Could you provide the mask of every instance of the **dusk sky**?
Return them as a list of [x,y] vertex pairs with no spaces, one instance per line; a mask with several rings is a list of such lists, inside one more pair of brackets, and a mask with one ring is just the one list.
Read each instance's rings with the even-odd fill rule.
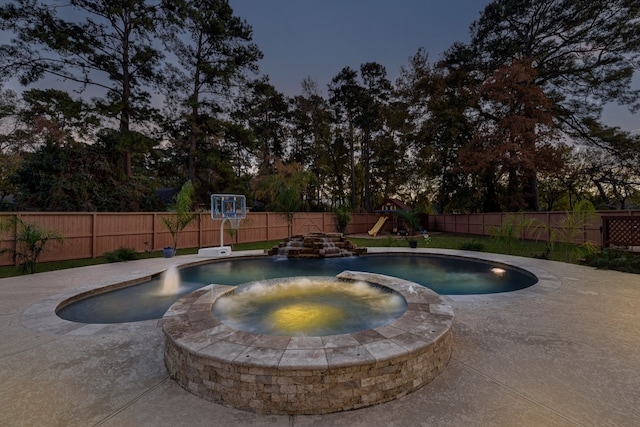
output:
[[[301,81],[308,76],[317,82],[320,89],[326,91],[327,84],[346,65],[357,70],[363,62],[377,62],[385,66],[390,80],[395,81],[401,66],[407,66],[409,58],[415,54],[420,47],[424,47],[431,61],[439,60],[443,52],[455,42],[469,42],[469,25],[479,17],[481,12],[491,0],[372,0],[229,0],[236,15],[246,20],[253,29],[253,40],[263,52],[264,58],[260,63],[261,73],[269,75],[271,83],[279,90],[289,96],[301,94]],[[604,123],[630,131],[640,128],[640,117],[629,113],[626,107],[612,106],[605,110]],[[635,86],[640,88],[640,77],[636,73]]]
[[425,48],[431,61],[436,61],[456,41],[469,42],[469,25],[480,16],[480,12],[491,1],[487,0],[402,0],[393,2],[388,0],[325,0],[321,1],[301,0],[229,0],[236,15],[246,20],[253,29],[253,39],[265,55],[260,64],[261,72],[270,76],[271,83],[287,95],[299,95],[301,81],[309,75],[323,89],[346,65],[358,70],[362,63],[377,62],[385,66],[389,76],[393,81],[398,76],[400,67],[408,65],[408,60],[421,47]]
[[[437,61],[454,42],[469,42],[469,27],[491,0],[319,0],[228,0],[236,16],[243,18],[253,29],[253,39],[265,56],[259,63],[261,74],[269,75],[271,83],[280,91],[289,96],[301,95],[301,81],[310,76],[324,93],[331,79],[347,66],[359,70],[360,65],[367,62],[377,62],[385,66],[390,79],[394,83],[402,66],[407,66],[410,58],[423,46],[432,62]],[[610,106],[605,109],[603,120],[606,124],[629,131],[640,132],[640,114],[631,114],[625,106]],[[20,89],[15,81],[8,81],[4,88]],[[635,73],[634,88],[640,88],[640,73]],[[0,43],[8,42],[7,34],[0,33]]]

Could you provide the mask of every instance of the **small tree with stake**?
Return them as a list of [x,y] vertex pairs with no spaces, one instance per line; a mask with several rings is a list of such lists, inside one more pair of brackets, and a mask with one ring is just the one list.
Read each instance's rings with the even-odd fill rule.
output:
[[175,254],[177,248],[179,235],[194,219],[198,217],[198,214],[192,211],[194,188],[190,180],[189,179],[182,187],[176,198],[176,202],[171,207],[175,214],[162,218],[165,225],[172,237],[173,243],[173,254]]
[[403,220],[408,229],[409,242],[410,246],[414,248],[417,247],[417,241],[414,236],[420,228],[420,217],[421,213],[417,211],[413,210],[403,210],[398,212],[399,217]]

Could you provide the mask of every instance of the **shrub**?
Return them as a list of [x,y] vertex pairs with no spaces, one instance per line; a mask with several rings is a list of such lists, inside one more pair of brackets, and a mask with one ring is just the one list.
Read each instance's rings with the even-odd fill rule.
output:
[[584,258],[587,265],[601,269],[607,269],[633,273],[640,273],[640,256],[629,254],[628,252],[609,248],[606,248],[599,253],[593,253]]
[[460,250],[478,251],[482,251],[485,249],[485,245],[483,243],[479,242],[474,239],[472,239],[469,241],[461,244],[459,247]]
[[349,205],[344,204],[337,207],[334,211],[336,215],[336,227],[338,232],[345,234],[349,223],[351,218],[350,215],[351,210]]
[[551,259],[551,247],[548,243],[545,247],[543,252],[539,254],[532,254],[533,258],[548,260]]
[[22,272],[31,274],[35,273],[37,260],[44,251],[49,241],[54,241],[60,244],[64,244],[64,238],[58,231],[44,229],[34,224],[24,222],[19,216],[12,217],[6,224],[0,223],[0,230],[16,229],[14,237],[15,243],[15,249],[7,248],[1,250],[0,253],[10,252],[17,261],[21,261]]
[[[571,243],[575,241],[576,237],[582,233],[586,225],[595,218],[596,214],[595,208],[590,201],[583,199],[574,204],[572,210],[565,212],[565,217],[557,223],[555,227],[548,227],[549,237],[548,244],[552,250],[556,242],[562,242]],[[565,245],[565,260],[568,262],[587,256],[596,252],[598,248],[592,241],[587,241],[577,246],[571,245]]]
[[121,247],[113,251],[106,252],[104,255],[108,263],[127,261],[134,260],[138,259],[138,254],[134,249],[125,247]]
[[525,218],[520,215],[511,214],[502,221],[501,225],[492,227],[491,234],[494,239],[507,245],[508,254],[512,254],[513,245],[515,240],[523,240],[525,233],[537,233],[539,226],[533,218]]

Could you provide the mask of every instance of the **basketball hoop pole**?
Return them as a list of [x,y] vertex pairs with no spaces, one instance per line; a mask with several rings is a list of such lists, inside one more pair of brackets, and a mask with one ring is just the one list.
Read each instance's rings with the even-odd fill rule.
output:
[[224,218],[223,220],[222,218],[220,229],[220,247],[223,247],[224,245],[224,224],[228,219],[229,218]]

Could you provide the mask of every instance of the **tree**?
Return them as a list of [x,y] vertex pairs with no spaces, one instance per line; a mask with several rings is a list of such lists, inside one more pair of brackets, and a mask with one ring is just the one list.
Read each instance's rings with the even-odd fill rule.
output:
[[242,110],[236,112],[236,117],[243,125],[252,130],[253,143],[251,145],[255,150],[254,156],[258,158],[258,175],[267,176],[274,172],[276,163],[282,161],[285,154],[285,145],[288,135],[289,103],[286,97],[269,82],[268,76],[254,81],[249,84],[249,91],[243,100]]
[[16,195],[19,208],[28,210],[77,211],[91,210],[95,208],[91,200],[91,195],[95,190],[94,184],[88,175],[86,159],[86,155],[83,148],[74,144],[64,145],[48,137],[43,145],[34,152],[27,155],[19,170],[14,174],[13,179],[17,189]]
[[22,153],[27,149],[26,144],[21,143],[21,135],[23,131],[18,115],[19,109],[19,99],[16,93],[10,90],[3,90],[0,84],[0,209],[6,209],[7,201],[11,195],[15,194],[15,186],[10,177],[19,167],[22,160]]
[[[371,203],[371,163],[375,148],[374,139],[380,135],[385,127],[385,116],[387,112],[392,90],[392,86],[386,75],[386,69],[380,64],[373,62],[361,64],[360,71],[362,83],[360,114],[356,118],[356,123],[361,130],[362,138],[362,165],[364,172],[364,194],[363,207],[366,212],[370,212],[372,208]],[[381,143],[379,148],[383,151],[384,143],[390,141],[385,138],[380,138]]]
[[360,106],[359,101],[361,98],[362,89],[357,80],[357,72],[349,67],[344,67],[332,80],[329,86],[329,92],[330,96],[329,101],[334,111],[334,121],[343,128],[340,131],[338,140],[345,141],[348,148],[349,156],[350,190],[350,204],[354,210],[359,206],[357,202],[356,169],[356,119],[360,112]]
[[233,15],[233,11],[228,1],[214,0],[196,1],[183,0],[179,1],[163,1],[163,7],[170,25],[164,35],[165,42],[172,54],[176,56],[178,66],[173,68],[174,74],[171,80],[172,90],[176,92],[185,109],[185,119],[188,124],[188,178],[196,184],[196,167],[198,146],[205,144],[211,138],[217,136],[210,133],[211,127],[206,125],[224,108],[222,104],[229,95],[233,86],[241,82],[245,71],[257,71],[256,62],[263,56],[256,45],[251,43],[251,28],[245,21]]
[[126,176],[132,176],[131,154],[136,138],[131,133],[133,123],[141,124],[150,118],[152,111],[150,103],[151,97],[147,90],[149,86],[159,81],[159,66],[163,56],[159,49],[155,48],[153,42],[159,20],[157,6],[146,0],[136,0],[126,1],[112,0],[96,2],[89,0],[73,0],[69,3],[52,5],[48,2],[36,0],[15,0],[0,8],[0,29],[13,33],[14,37],[11,42],[0,46],[0,78],[17,77],[23,85],[31,84],[48,75],[79,84],[81,89],[90,86],[104,92],[104,96],[96,101],[97,106],[105,117],[115,119],[118,123],[118,145],[122,152],[122,168]]
[[[396,84],[402,101],[405,105],[407,120],[411,127],[405,130],[409,153],[407,162],[412,170],[405,181],[407,194],[421,194],[424,199],[429,198],[437,212],[465,211],[474,210],[474,200],[473,189],[466,175],[458,166],[458,155],[460,150],[470,139],[475,127],[474,116],[470,113],[476,102],[476,88],[478,83],[472,72],[466,67],[471,53],[461,45],[455,45],[445,54],[445,58],[433,66],[429,65],[427,53],[421,48],[409,61],[409,66],[401,68],[401,74]],[[424,206],[428,205],[429,200],[424,200]]]
[[148,178],[136,177],[124,180],[121,174],[114,166],[118,161],[119,153],[113,149],[113,145],[109,140],[111,133],[103,133],[95,144],[89,145],[73,141],[62,143],[48,136],[43,144],[31,153],[26,153],[20,166],[10,178],[15,186],[16,206],[21,210],[52,211],[136,211],[155,210],[159,208],[159,201]]
[[582,174],[589,180],[591,188],[595,188],[597,192],[593,198],[599,209],[623,209],[632,208],[640,205],[640,177],[638,173],[638,159],[631,157],[622,161],[610,152],[599,148],[592,148],[585,153],[586,161]]
[[333,195],[334,183],[341,182],[341,172],[336,171],[332,166],[332,146],[331,113],[327,101],[321,96],[316,82],[307,77],[302,83],[302,95],[294,97],[291,101],[291,148],[287,161],[301,164],[315,176],[318,184],[313,191],[314,199],[313,206],[318,209],[322,208],[327,195]]
[[638,106],[640,91],[631,89],[631,80],[638,67],[640,55],[640,38],[636,37],[640,29],[640,3],[627,0],[598,0],[588,1],[560,0],[539,0],[534,2],[519,0],[495,0],[486,7],[481,16],[471,27],[472,39],[471,46],[475,53],[476,69],[488,75],[500,67],[514,62],[528,60],[536,72],[533,84],[542,90],[551,101],[554,118],[564,131],[576,138],[589,138],[591,134],[590,121],[599,121],[603,106],[611,101],[634,108]]
[[176,197],[176,201],[170,208],[173,212],[171,215],[163,217],[162,220],[172,237],[173,243],[173,252],[175,255],[178,245],[179,234],[195,219],[199,217],[198,213],[193,212],[193,202],[194,188],[191,182],[187,181],[183,185]]
[[535,73],[528,59],[500,67],[479,89],[481,112],[486,119],[474,138],[461,154],[467,170],[478,174],[495,173],[505,177],[507,184],[506,199],[503,206],[509,211],[530,210],[539,211],[538,198],[538,172],[561,169],[563,145],[552,143],[554,125],[550,101],[538,86],[534,85]]
[[313,176],[307,171],[302,170],[299,164],[292,163],[287,165],[277,162],[275,165],[275,173],[268,176],[259,177],[255,186],[255,193],[256,197],[266,202],[265,205],[267,209],[277,212],[281,212],[287,221],[288,227],[288,237],[292,236],[293,221],[295,212],[306,210],[307,206],[306,203],[309,186],[313,184]]

